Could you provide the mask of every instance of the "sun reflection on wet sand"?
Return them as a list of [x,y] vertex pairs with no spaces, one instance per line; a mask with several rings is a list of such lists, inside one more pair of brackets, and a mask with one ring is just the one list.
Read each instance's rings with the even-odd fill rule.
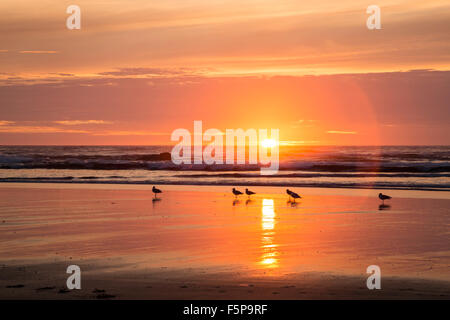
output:
[[274,243],[275,227],[275,218],[276,214],[274,210],[274,199],[263,199],[262,204],[262,246],[263,252],[261,258],[260,264],[268,268],[274,268],[278,267],[278,253],[277,249],[278,245]]

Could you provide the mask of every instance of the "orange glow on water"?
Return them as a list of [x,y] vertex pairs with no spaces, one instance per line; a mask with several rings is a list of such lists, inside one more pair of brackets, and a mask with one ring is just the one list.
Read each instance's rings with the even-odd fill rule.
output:
[[278,259],[276,258],[278,255],[277,249],[278,245],[274,243],[275,227],[276,224],[275,221],[276,214],[274,210],[274,199],[263,199],[262,204],[262,243],[263,254],[262,254],[260,263],[266,267],[274,268],[278,267]]

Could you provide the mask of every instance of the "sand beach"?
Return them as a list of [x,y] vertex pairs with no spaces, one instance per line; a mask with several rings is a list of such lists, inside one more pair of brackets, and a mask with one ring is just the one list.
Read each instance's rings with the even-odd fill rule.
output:
[[[394,198],[383,205],[377,197],[378,190],[363,189],[295,188],[302,198],[295,203],[289,202],[285,189],[277,187],[253,187],[256,194],[249,199],[244,194],[236,200],[228,186],[160,186],[163,191],[155,201],[149,185],[54,184],[50,183],[1,183],[0,191],[0,299],[260,299],[450,299],[450,235],[448,231],[450,219],[450,196],[448,192],[383,190]],[[81,268],[83,289],[66,292],[66,267],[74,264]],[[381,290],[368,290],[366,284],[368,265],[379,265],[382,275]]]

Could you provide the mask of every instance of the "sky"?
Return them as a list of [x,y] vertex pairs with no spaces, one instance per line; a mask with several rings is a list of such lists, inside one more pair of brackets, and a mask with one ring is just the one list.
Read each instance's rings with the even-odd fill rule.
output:
[[[175,129],[184,128],[193,131],[193,120],[202,120],[204,129],[279,128],[281,143],[296,145],[431,145],[448,144],[450,136],[450,89],[450,3],[446,1],[376,1],[381,9],[381,30],[366,29],[368,1],[220,0],[112,0],[108,1],[2,0],[0,6],[0,144],[51,144],[74,145],[171,144],[170,135]],[[81,8],[81,30],[66,29],[67,8],[72,3]]]

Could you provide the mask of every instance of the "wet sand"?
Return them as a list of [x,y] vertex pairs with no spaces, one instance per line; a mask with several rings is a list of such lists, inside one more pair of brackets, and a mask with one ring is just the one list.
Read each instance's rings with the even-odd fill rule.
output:
[[[381,208],[377,190],[295,188],[304,197],[295,204],[289,202],[283,188],[251,187],[257,193],[249,202],[244,195],[236,202],[228,187],[180,186],[162,186],[161,200],[154,201],[150,185],[25,184],[2,183],[0,189],[0,298],[51,299],[132,299],[346,299],[351,298],[380,299],[450,299],[450,195],[446,192],[408,191],[382,191],[395,197]],[[82,289],[65,292],[66,268],[72,264],[80,266],[82,273]],[[381,290],[368,290],[366,286],[366,267],[377,264],[381,269]]]

